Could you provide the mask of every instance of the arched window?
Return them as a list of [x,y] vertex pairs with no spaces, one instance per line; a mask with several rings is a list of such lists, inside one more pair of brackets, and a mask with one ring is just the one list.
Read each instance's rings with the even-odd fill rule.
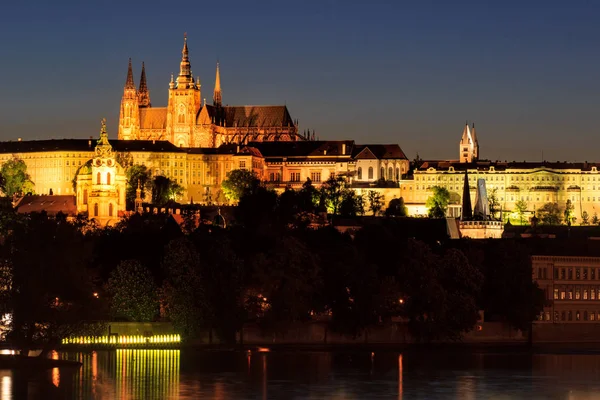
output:
[[109,171],[107,174],[107,183],[105,184],[110,185],[111,183],[111,175]]
[[380,169],[380,176],[379,178],[381,179],[385,179],[385,169],[386,168],[382,167]]
[[109,203],[109,208],[108,213],[111,218],[113,215],[113,204],[111,203]]
[[98,217],[99,211],[99,207],[97,203],[95,203],[94,206],[94,217]]
[[369,167],[368,174],[368,179],[371,179],[369,180],[373,179],[373,168],[371,167]]
[[88,199],[88,194],[87,189],[84,189],[83,194],[83,204],[86,205],[87,205]]
[[400,169],[398,168],[396,168],[396,181],[399,181],[400,179]]
[[97,184],[100,185],[101,183],[101,174],[99,171],[97,174]]
[[357,176],[359,180],[362,180],[362,169],[363,168],[359,167],[357,172]]
[[388,169],[388,180],[390,180],[390,181],[394,179],[393,170],[392,166],[391,168],[390,166]]

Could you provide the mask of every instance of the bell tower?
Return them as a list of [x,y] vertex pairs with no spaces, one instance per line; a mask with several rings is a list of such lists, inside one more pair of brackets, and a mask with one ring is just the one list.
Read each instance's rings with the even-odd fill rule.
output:
[[195,80],[192,74],[186,35],[184,35],[184,42],[179,74],[174,82],[173,79],[169,86],[169,93],[166,134],[168,140],[177,146],[182,147],[187,147],[191,146],[194,127],[196,124],[196,118],[201,107],[201,92],[199,79]]
[[121,102],[119,122],[118,137],[121,140],[132,140],[139,139],[140,126],[139,115],[139,105],[138,94],[134,83],[133,76],[131,59],[129,59],[128,71],[123,96]]

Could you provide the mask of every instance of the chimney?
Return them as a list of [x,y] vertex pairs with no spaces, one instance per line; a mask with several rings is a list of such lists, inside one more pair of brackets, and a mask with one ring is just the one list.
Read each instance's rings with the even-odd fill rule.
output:
[[342,145],[342,155],[345,155],[346,153],[346,145],[344,142]]
[[236,153],[239,153],[240,152],[240,148],[239,143],[236,147]]
[[91,149],[92,145],[92,136],[90,136],[88,142],[88,147],[90,147]]

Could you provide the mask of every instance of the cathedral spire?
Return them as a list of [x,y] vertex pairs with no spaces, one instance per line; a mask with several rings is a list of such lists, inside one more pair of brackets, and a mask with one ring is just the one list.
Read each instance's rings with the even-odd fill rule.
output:
[[219,64],[217,61],[216,70],[216,74],[214,91],[213,100],[213,105],[217,107],[221,107],[222,103],[222,94],[221,90],[220,77]]
[[181,83],[192,83],[193,81],[191,74],[191,66],[189,60],[189,52],[187,42],[187,34],[184,34],[184,43],[182,51],[182,57],[180,65],[180,71],[179,76],[177,80],[178,84]]
[[135,86],[133,78],[132,65],[131,58],[129,58],[128,70],[126,82],[125,87],[125,89],[135,89]]
[[142,69],[139,88],[139,107],[151,107],[149,91],[147,85],[146,75],[145,70],[145,65],[142,61]]

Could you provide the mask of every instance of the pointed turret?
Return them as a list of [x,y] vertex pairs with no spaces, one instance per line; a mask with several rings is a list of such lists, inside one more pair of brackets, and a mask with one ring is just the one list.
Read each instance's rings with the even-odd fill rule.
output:
[[216,70],[216,74],[214,91],[213,100],[213,105],[217,107],[221,107],[222,103],[222,94],[221,90],[220,77],[219,64],[217,61]]
[[138,213],[142,213],[143,209],[143,198],[140,179],[139,181],[138,179],[138,186],[137,184],[135,203],[135,208]]
[[142,69],[139,88],[138,93],[139,103],[139,107],[151,107],[149,91],[147,85],[145,69],[145,65],[143,61],[142,65]]
[[463,190],[462,207],[461,220],[467,221],[472,219],[472,209],[470,193],[470,189],[467,170],[465,170]]
[[132,68],[132,62],[130,57],[129,59],[128,70],[126,82],[125,87],[125,89],[135,89],[135,84],[134,84]]

